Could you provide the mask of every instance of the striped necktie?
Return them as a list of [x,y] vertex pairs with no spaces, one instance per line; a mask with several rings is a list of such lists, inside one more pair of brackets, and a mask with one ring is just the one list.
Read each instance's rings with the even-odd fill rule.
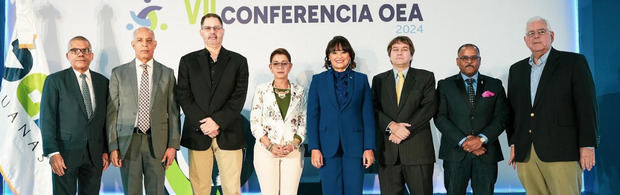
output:
[[88,118],[89,119],[91,119],[93,114],[93,111],[91,99],[89,87],[86,80],[86,75],[84,74],[80,74],[81,82],[81,91]]

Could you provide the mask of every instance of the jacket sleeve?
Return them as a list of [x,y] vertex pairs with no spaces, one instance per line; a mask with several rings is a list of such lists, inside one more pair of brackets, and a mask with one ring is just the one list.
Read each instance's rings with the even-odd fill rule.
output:
[[312,80],[310,86],[308,94],[307,111],[307,123],[306,127],[308,144],[309,150],[318,149],[322,149],[320,148],[319,131],[319,126],[320,106],[318,90],[318,86],[319,81],[317,81],[317,76],[315,75]]
[[424,96],[422,99],[418,108],[412,116],[410,120],[411,127],[408,128],[411,133],[409,137],[413,137],[416,134],[423,130],[424,130],[423,126],[430,121],[437,111],[437,97],[435,87],[435,79],[433,73],[429,73],[428,77],[429,77],[426,81],[424,85],[423,92]]
[[363,82],[364,90],[362,105],[363,106],[362,110],[362,114],[364,131],[364,138],[363,142],[364,146],[364,150],[376,150],[375,139],[376,133],[376,129],[374,113],[373,104],[372,94],[367,77],[366,75],[363,75],[362,84]]
[[167,147],[170,148],[180,149],[179,145],[180,139],[180,115],[179,106],[175,98],[174,91],[176,84],[176,79],[172,70],[168,72],[169,81],[167,88],[168,90],[166,94],[168,94],[167,101],[168,125],[168,143]]
[[108,88],[107,104],[106,125],[108,148],[108,152],[111,152],[115,150],[119,149],[118,137],[117,132],[117,124],[119,104],[119,86],[118,73],[115,68],[112,72],[109,83]]
[[579,133],[579,147],[598,147],[600,139],[598,132],[597,113],[597,103],[595,89],[592,75],[587,62],[583,55],[579,54],[572,71],[573,75],[572,79],[573,87],[572,91],[574,103],[576,107],[576,118],[578,123]]
[[189,56],[185,56],[180,59],[179,65],[178,76],[178,83],[174,89],[175,95],[179,104],[183,110],[187,119],[191,124],[183,124],[186,125],[191,125],[198,126],[200,120],[208,116],[198,105],[196,101],[193,93],[191,89],[191,85],[189,76],[191,71],[189,67],[190,65],[187,58]]
[[468,136],[460,129],[450,120],[449,114],[450,108],[449,110],[448,98],[445,92],[444,93],[445,88],[444,84],[445,80],[441,80],[438,84],[437,90],[439,97],[439,101],[437,114],[434,119],[434,122],[438,130],[441,132],[442,136],[446,136],[454,146],[458,146],[459,141]]
[[495,92],[496,96],[496,100],[494,109],[493,113],[493,117],[491,121],[480,133],[485,135],[488,139],[488,143],[492,143],[497,140],[499,136],[504,130],[506,127],[506,123],[508,119],[509,112],[506,98],[504,89],[501,83],[501,80],[497,80],[498,82],[498,88],[500,91]]
[[42,95],[42,98],[40,108],[41,129],[43,140],[43,155],[46,156],[50,154],[50,153],[59,152],[58,139],[58,118],[59,90],[55,80],[52,75],[45,79]]

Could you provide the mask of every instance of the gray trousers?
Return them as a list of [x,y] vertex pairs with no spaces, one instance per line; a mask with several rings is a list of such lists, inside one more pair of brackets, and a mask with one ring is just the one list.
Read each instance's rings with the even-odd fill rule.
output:
[[152,147],[152,138],[150,133],[145,135],[145,134],[134,133],[128,150],[122,162],[121,172],[124,194],[129,195],[143,195],[143,179],[144,181],[144,187],[147,195],[164,195],[164,187],[165,171],[161,159],[156,159]]

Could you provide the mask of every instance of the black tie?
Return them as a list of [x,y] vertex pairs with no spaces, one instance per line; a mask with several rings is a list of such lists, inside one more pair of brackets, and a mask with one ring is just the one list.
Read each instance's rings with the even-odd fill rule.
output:
[[473,86],[474,82],[474,79],[470,78],[469,77],[466,81],[468,85],[468,89],[467,91],[469,103],[473,106],[474,104],[474,100],[475,94]]

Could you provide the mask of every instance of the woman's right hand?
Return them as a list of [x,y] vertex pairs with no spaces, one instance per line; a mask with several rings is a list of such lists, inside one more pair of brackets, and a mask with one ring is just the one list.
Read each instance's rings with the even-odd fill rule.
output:
[[313,166],[317,168],[321,168],[323,165],[323,157],[321,151],[317,149],[313,149],[311,153],[311,162]]

